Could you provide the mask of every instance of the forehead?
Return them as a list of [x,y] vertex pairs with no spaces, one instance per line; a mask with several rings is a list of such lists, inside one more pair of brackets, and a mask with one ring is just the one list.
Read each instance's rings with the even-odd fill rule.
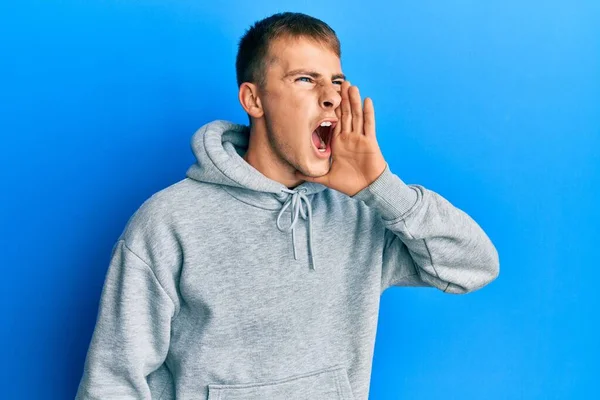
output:
[[314,70],[319,70],[326,74],[341,73],[341,63],[339,58],[333,50],[329,49],[326,45],[304,38],[278,38],[269,46],[269,69],[280,73],[284,73],[291,70],[304,68]]

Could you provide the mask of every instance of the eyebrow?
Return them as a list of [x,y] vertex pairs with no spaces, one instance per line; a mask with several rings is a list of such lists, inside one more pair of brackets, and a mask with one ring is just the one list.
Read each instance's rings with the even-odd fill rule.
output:
[[[288,72],[284,75],[284,79],[285,78],[290,76],[302,74],[310,76],[316,79],[319,79],[323,76],[319,73],[314,71],[302,69],[297,69]],[[343,74],[335,74],[333,75],[332,76],[332,80],[341,79],[346,80],[346,76]]]

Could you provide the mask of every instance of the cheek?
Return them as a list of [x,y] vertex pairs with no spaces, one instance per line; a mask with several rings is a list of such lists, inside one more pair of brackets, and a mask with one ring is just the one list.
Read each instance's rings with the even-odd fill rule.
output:
[[272,127],[276,132],[280,132],[282,138],[286,138],[287,141],[298,142],[304,141],[310,121],[316,119],[319,114],[318,103],[313,94],[309,91],[296,93],[288,92],[274,93],[269,97],[269,101],[265,105],[265,111]]
[[298,108],[302,109],[307,107],[311,103],[315,102],[315,94],[313,91],[306,89],[302,90],[291,90],[287,92],[279,94],[277,101],[285,105],[289,108]]

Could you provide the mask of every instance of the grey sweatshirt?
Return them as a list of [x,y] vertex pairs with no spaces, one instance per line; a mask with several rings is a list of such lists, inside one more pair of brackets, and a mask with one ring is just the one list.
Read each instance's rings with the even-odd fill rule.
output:
[[197,162],[188,169],[185,178],[151,196],[134,212],[114,246],[100,301],[98,314],[76,399],[305,400],[367,400],[381,293],[390,286],[428,286],[447,293],[460,294],[477,290],[496,278],[500,270],[497,250],[477,223],[440,195],[419,185],[407,185],[387,167],[377,180],[352,197],[313,182],[304,182],[292,190],[260,173],[243,159],[249,140],[249,127],[220,120],[205,125],[193,135],[191,143]]

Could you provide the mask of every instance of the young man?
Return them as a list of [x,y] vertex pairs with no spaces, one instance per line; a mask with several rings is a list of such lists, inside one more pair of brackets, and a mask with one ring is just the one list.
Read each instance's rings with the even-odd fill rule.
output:
[[341,71],[339,42],[333,30],[323,22],[303,14],[282,13],[255,23],[240,41],[237,64],[240,103],[249,115],[250,127],[217,120],[200,128],[191,139],[197,162],[188,169],[186,178],[153,195],[136,211],[115,244],[77,399],[199,399],[220,400],[367,399],[381,292],[391,286],[430,286],[447,293],[466,293],[481,288],[496,278],[500,269],[497,251],[483,230],[468,215],[434,192],[419,185],[408,185],[391,172],[377,144],[373,103],[367,97],[363,107],[358,89],[346,81]]

